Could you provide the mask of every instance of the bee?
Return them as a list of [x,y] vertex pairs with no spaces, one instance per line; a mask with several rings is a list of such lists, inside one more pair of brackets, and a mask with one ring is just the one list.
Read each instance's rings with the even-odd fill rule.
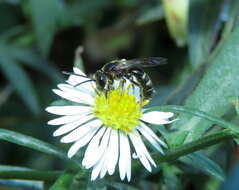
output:
[[[114,86],[113,85],[115,80],[121,80],[125,81],[128,80],[133,84],[139,87],[141,92],[141,98],[143,101],[151,99],[152,96],[154,92],[154,90],[152,82],[150,78],[141,68],[144,67],[152,67],[165,64],[167,63],[166,59],[161,57],[152,57],[148,58],[143,58],[127,60],[126,59],[114,60],[106,64],[99,70],[95,72],[91,78],[91,80],[83,81],[86,82],[91,81],[95,81],[97,90],[101,92],[105,92],[107,95],[107,91],[111,90]],[[80,83],[75,86],[77,86],[83,83]]]

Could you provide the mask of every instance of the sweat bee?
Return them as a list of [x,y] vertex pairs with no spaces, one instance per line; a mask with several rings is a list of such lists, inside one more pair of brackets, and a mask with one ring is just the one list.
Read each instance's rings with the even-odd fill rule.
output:
[[[141,99],[143,100],[147,100],[151,99],[152,96],[154,91],[153,87],[152,82],[149,76],[142,70],[139,68],[146,67],[152,67],[165,64],[167,63],[166,59],[161,57],[151,57],[149,58],[143,58],[127,60],[125,59],[115,60],[108,63],[103,66],[100,70],[96,71],[91,78],[92,78],[92,80],[84,81],[85,82],[91,81],[95,81],[97,90],[106,92],[106,93],[113,88],[114,80],[128,80],[135,85],[136,85],[140,88],[141,92]],[[81,83],[76,86],[83,84]]]

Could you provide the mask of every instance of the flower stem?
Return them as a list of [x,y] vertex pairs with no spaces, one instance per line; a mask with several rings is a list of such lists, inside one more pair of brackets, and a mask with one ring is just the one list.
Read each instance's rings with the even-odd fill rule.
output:
[[180,157],[191,153],[215,144],[217,144],[225,140],[228,140],[236,137],[236,135],[229,129],[225,129],[203,137],[191,142],[180,146],[181,147],[175,148],[167,152],[163,155],[158,156],[154,156],[155,160],[156,160],[159,162],[166,162],[173,161],[179,158]]

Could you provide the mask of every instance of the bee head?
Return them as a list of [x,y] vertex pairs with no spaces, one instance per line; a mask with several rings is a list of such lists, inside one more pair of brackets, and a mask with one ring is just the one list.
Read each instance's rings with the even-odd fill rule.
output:
[[97,89],[101,91],[105,90],[105,89],[107,82],[107,76],[100,70],[98,70],[93,76],[94,81],[95,79]]

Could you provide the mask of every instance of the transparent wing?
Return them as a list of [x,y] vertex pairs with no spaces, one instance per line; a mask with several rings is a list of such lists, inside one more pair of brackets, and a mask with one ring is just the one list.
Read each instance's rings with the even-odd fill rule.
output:
[[155,66],[167,64],[167,59],[162,57],[150,57],[148,58],[140,58],[128,60],[126,60],[125,64],[120,64],[116,67],[119,69],[128,69],[136,67],[136,68],[139,67],[153,67]]

